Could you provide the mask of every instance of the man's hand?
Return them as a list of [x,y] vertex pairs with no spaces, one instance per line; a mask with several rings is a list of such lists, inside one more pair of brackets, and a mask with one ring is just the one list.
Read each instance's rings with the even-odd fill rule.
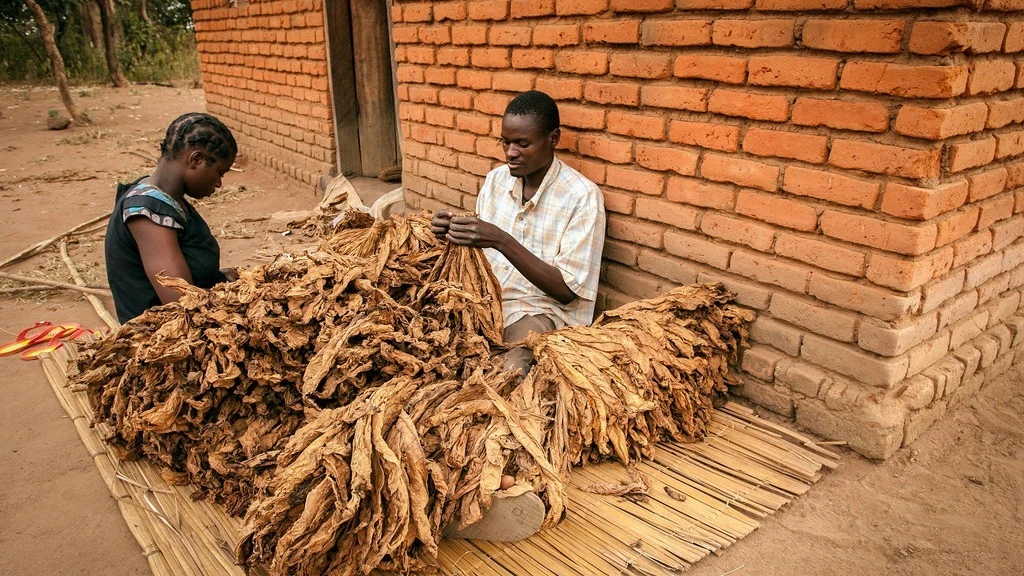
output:
[[447,239],[453,243],[472,247],[485,248],[498,248],[507,239],[508,234],[495,225],[471,216],[451,217],[447,235]]
[[448,211],[437,211],[432,219],[430,229],[433,234],[440,240],[447,240],[447,237],[452,218],[452,213]]

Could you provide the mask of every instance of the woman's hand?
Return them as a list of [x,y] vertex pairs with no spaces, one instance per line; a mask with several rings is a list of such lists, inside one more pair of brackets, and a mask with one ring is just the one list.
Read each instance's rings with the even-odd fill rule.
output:
[[481,248],[499,248],[508,237],[507,233],[495,225],[472,216],[451,217],[447,235],[447,239],[456,244]]

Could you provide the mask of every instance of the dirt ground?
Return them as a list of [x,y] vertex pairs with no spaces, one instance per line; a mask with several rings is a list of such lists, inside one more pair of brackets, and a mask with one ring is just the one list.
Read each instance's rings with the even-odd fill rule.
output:
[[[931,429],[914,445],[879,465],[846,450],[841,466],[784,511],[765,521],[757,532],[689,571],[696,576],[771,574],[783,576],[851,573],[905,575],[1022,574],[1024,565],[1024,367],[1016,367]],[[122,89],[90,88],[75,90],[76,102],[94,119],[94,125],[55,132],[46,130],[47,111],[62,109],[53,89],[0,87],[0,260],[110,209],[114,184],[147,172],[168,122],[180,113],[204,108],[201,90],[136,86]],[[104,574],[112,576],[149,574],[147,563],[38,366],[16,358],[0,358],[0,487],[0,573],[24,575]],[[255,265],[305,239],[297,234],[282,236],[283,227],[269,216],[278,211],[310,208],[318,199],[314,187],[293,182],[243,158],[225,180],[225,190],[198,206],[221,241],[224,265]],[[70,292],[32,292],[16,294],[0,293],[0,340],[5,341],[36,320],[102,325],[86,300]],[[90,284],[105,285],[101,231],[79,237],[70,246],[71,255]],[[3,270],[71,282],[71,278],[55,249]],[[0,278],[0,290],[17,284]]]

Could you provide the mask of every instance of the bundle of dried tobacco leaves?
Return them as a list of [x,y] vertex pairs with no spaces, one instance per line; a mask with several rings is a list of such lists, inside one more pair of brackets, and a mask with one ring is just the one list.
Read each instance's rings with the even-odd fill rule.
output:
[[[479,519],[495,497],[536,491],[549,503],[548,525],[557,521],[565,504],[565,483],[573,466],[612,457],[632,464],[661,439],[699,439],[703,434],[716,396],[725,392],[726,365],[743,343],[748,315],[730,304],[722,286],[693,286],[606,313],[591,327],[568,328],[528,338],[539,364],[523,381],[500,369],[502,321],[500,289],[481,251],[437,243],[424,216],[372,222],[352,212],[315,253],[281,257],[272,264],[243,273],[239,281],[207,291],[169,280],[183,295],[179,303],[151,310],[85,354],[78,381],[87,385],[98,418],[112,425],[111,443],[126,457],[148,456],[163,464],[175,479],[192,482],[236,514],[248,506],[247,535],[237,549],[239,562],[267,565],[275,574],[357,574],[381,567],[408,573],[434,566],[442,527],[454,522],[469,524]],[[500,491],[502,474],[515,476],[514,487]]]

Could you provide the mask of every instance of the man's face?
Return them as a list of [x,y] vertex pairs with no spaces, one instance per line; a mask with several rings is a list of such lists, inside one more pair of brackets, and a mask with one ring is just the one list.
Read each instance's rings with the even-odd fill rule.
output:
[[511,174],[517,177],[526,177],[546,168],[552,161],[560,133],[559,129],[549,132],[544,131],[535,118],[527,115],[505,115],[502,122],[501,142]]

